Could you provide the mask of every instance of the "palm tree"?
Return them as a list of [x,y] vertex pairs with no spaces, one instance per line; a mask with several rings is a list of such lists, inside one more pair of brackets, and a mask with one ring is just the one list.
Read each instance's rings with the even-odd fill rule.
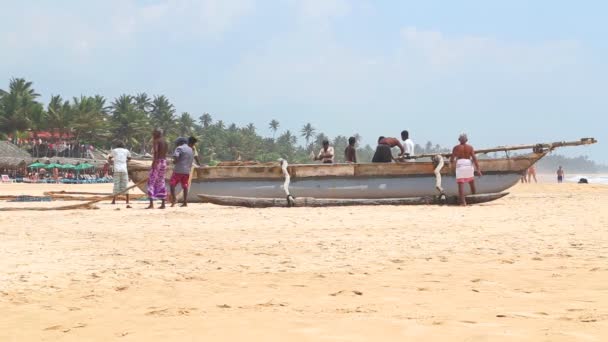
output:
[[175,110],[174,106],[169,101],[164,95],[159,96],[155,96],[152,102],[152,109],[150,113],[150,117],[153,124],[158,128],[163,129],[166,134],[174,131],[176,125]]
[[355,146],[359,146],[361,141],[362,141],[362,136],[360,134],[356,133],[352,136],[356,139],[356,143]]
[[246,131],[250,133],[255,134],[256,128],[254,124],[253,123],[249,123],[246,127]]
[[211,124],[213,120],[212,121],[212,116],[208,113],[203,113],[200,118],[200,122],[203,127],[204,128],[208,128]]
[[316,130],[310,123],[306,123],[301,130],[301,136],[305,138],[306,142],[306,147],[309,148],[310,148],[310,139],[315,136],[314,135],[316,131]]
[[63,137],[67,132],[71,119],[71,113],[69,101],[64,101],[59,94],[51,97],[51,99],[47,107],[47,111],[48,125],[52,130],[58,133],[59,137]]
[[152,107],[152,103],[150,99],[146,93],[142,93],[138,93],[133,99],[134,99],[136,109],[142,112],[147,114],[150,110]]
[[179,118],[177,123],[180,136],[188,136],[192,135],[193,129],[195,123],[194,120],[190,114],[186,112],[183,112]]
[[42,105],[35,100],[40,96],[32,87],[32,82],[29,82],[22,78],[12,78],[9,83],[9,91],[0,90],[0,132],[10,133],[14,133],[25,130],[29,128],[37,128],[42,126],[46,122]]
[[134,97],[130,95],[123,94],[114,100],[111,106],[112,110],[112,126],[114,130],[115,137],[125,142],[126,146],[130,148],[139,145],[142,147],[142,151],[144,150],[145,138],[150,129],[148,120],[144,111],[140,110],[138,107]]
[[276,133],[280,124],[277,120],[273,119],[269,124],[269,128],[273,131],[273,140],[275,139]]
[[98,141],[106,141],[109,137],[109,122],[106,114],[105,99],[98,95],[94,97],[81,96],[80,98],[74,97],[71,108],[73,119],[71,123],[71,127],[75,133],[75,137],[77,141],[83,140],[90,143]]
[[217,129],[218,128],[222,130],[225,128],[225,125],[223,121],[224,120],[220,120],[216,122]]

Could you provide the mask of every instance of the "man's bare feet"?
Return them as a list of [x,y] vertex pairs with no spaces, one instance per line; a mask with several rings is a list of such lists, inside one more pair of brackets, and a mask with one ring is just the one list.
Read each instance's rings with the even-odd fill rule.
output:
[[183,203],[178,206],[180,207],[187,207],[187,203]]
[[166,208],[164,204],[159,207],[157,208],[160,209],[165,209]]
[[149,206],[144,209],[154,209],[154,206],[153,205],[149,205]]
[[127,208],[129,209],[132,208],[128,203],[126,207]]

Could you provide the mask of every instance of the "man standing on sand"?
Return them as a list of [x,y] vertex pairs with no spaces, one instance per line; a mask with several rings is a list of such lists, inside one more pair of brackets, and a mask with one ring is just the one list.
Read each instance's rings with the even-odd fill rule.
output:
[[356,149],[355,144],[356,146],[356,138],[354,137],[350,137],[348,141],[349,145],[346,148],[344,152],[345,156],[345,162],[348,163],[357,163]]
[[474,149],[471,145],[467,144],[468,140],[467,135],[463,133],[459,137],[460,144],[454,147],[450,159],[450,163],[452,166],[455,159],[456,161],[455,168],[456,178],[458,185],[460,205],[466,206],[466,199],[464,193],[464,184],[468,183],[470,185],[471,193],[475,194],[476,192],[474,180],[474,173],[476,168],[480,177],[482,174],[475,153]]
[[558,183],[562,183],[564,178],[564,174],[565,175],[563,168],[560,165],[557,171],[557,177]]
[[536,170],[534,165],[532,165],[532,167],[531,165],[527,171],[528,177],[527,181],[529,182],[527,183],[531,183],[533,177],[535,183],[537,183]]
[[149,206],[145,209],[154,209],[154,203],[152,202],[156,199],[160,199],[162,201],[159,209],[165,209],[165,203],[167,194],[165,181],[166,165],[167,167],[166,158],[168,147],[166,140],[164,138],[162,130],[157,128],[153,132],[153,160],[147,185],[149,201]]
[[[128,186],[128,181],[127,162],[131,159],[131,155],[129,150],[125,149],[123,141],[117,141],[115,144],[116,148],[111,151],[111,154],[108,158],[109,163],[113,163],[114,168],[113,177],[113,190],[114,196],[111,204],[116,204],[116,195],[126,190]],[[129,195],[130,194],[126,193],[126,207],[131,208],[129,201]]]
[[171,206],[172,208],[176,203],[176,198],[175,189],[177,184],[181,184],[183,192],[183,203],[180,207],[186,207],[187,203],[189,183],[189,179],[194,158],[193,149],[187,144],[188,140],[184,138],[178,138],[176,142],[176,148],[173,157],[174,167],[172,176],[170,180]]
[[200,163],[198,151],[196,147],[196,145],[198,141],[199,140],[192,136],[188,138],[188,145],[193,151],[194,161],[196,162],[196,166],[201,166],[201,161]]

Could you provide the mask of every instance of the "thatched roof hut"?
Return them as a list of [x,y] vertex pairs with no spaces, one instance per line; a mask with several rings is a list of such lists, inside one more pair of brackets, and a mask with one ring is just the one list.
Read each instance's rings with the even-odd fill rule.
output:
[[39,161],[44,163],[48,161],[50,162],[64,164],[74,164],[86,162],[93,165],[97,168],[101,168],[106,163],[106,159],[102,158],[96,159],[63,158],[64,157],[40,158],[34,158],[26,151],[11,143],[4,141],[0,141],[0,170],[3,169],[15,170],[31,164],[36,161]]

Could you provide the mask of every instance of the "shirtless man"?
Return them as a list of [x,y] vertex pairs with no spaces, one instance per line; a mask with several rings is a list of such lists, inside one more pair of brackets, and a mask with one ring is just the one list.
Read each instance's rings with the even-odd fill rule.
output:
[[404,147],[399,140],[393,137],[388,137],[380,136],[378,139],[378,145],[372,160],[373,163],[388,163],[392,162],[394,158],[393,158],[391,150],[394,147],[399,147],[400,151],[399,157],[403,157],[405,151]]
[[453,163],[456,159],[455,170],[459,193],[459,199],[460,205],[466,206],[466,199],[464,193],[464,184],[467,183],[470,185],[471,193],[476,194],[474,179],[475,168],[480,176],[482,175],[474,149],[471,145],[467,144],[468,138],[466,134],[461,134],[459,138],[460,144],[454,147],[450,159],[450,164],[454,165]]
[[166,159],[168,148],[168,146],[161,129],[155,129],[152,134],[153,136],[153,160],[147,185],[148,189],[149,205],[146,209],[153,209],[154,205],[153,201],[156,199],[160,199],[162,201],[159,209],[165,209],[165,203],[167,195],[165,180],[166,166],[167,166]]

